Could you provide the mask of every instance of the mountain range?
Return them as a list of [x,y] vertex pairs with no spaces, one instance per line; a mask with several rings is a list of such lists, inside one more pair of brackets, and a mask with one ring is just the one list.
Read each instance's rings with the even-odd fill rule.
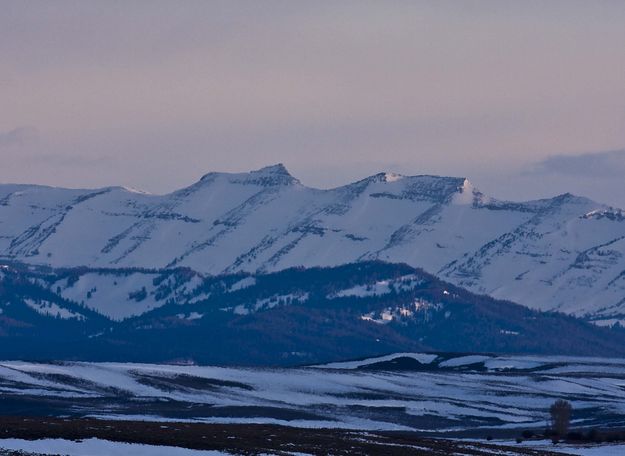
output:
[[[625,318],[625,212],[569,193],[552,198],[525,202],[500,201],[482,193],[465,178],[429,176],[404,176],[384,172],[341,187],[324,190],[304,186],[280,164],[245,173],[209,173],[190,186],[165,195],[154,195],[121,187],[86,190],[10,184],[0,185],[0,258],[5,262],[57,269],[80,268],[105,271],[137,269],[162,270],[186,269],[201,282],[205,277],[247,273],[255,275],[271,273],[294,267],[334,267],[346,264],[373,261],[405,263],[473,292],[518,303],[533,309],[570,314],[606,326]],[[90,308],[118,319],[139,315],[158,306],[153,294],[140,301],[145,306],[127,306],[129,293],[142,289],[118,291],[106,273],[75,288],[57,285],[63,298],[95,303]],[[96,303],[107,285],[111,294],[104,303]],[[89,289],[100,289],[86,299]]]

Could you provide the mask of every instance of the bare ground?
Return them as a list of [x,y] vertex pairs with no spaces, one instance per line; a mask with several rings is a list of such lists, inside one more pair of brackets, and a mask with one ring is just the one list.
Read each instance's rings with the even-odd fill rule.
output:
[[[275,454],[280,456],[301,453],[316,455],[338,455],[439,456],[455,455],[490,456],[497,454],[535,456],[554,456],[563,454],[520,447],[507,447],[482,443],[471,443],[440,439],[423,438],[408,432],[368,432],[333,429],[306,429],[275,425],[255,424],[219,424],[104,420],[83,418],[73,419],[34,417],[0,417],[0,438],[15,438],[31,440],[45,438],[59,438],[71,440],[94,438],[123,442],[182,447],[201,450],[216,450],[243,455]],[[0,450],[0,456],[11,456],[25,454]]]

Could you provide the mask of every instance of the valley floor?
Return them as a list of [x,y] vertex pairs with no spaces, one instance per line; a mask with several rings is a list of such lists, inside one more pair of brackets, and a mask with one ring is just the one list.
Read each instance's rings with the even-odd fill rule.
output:
[[616,359],[408,353],[361,361],[302,368],[254,368],[160,365],[120,363],[37,363],[13,361],[0,362],[0,416],[49,416],[92,417],[104,419],[200,422],[204,423],[275,424],[309,428],[332,428],[420,432],[426,435],[481,438],[491,435],[497,438],[514,438],[524,430],[543,431],[549,419],[549,407],[556,399],[566,399],[573,404],[573,427],[625,428],[625,361]]
[[[286,454],[485,455],[543,455],[558,452],[591,456],[625,454],[625,446],[573,446],[534,440],[517,444],[515,440],[525,429],[541,435],[549,419],[549,406],[557,399],[567,399],[573,406],[572,429],[622,430],[625,426],[625,361],[619,359],[436,353],[402,353],[364,360],[296,368],[258,368],[74,362],[44,363],[0,361],[0,447],[42,454],[96,455],[105,450],[105,454],[178,455],[162,446],[174,446],[194,450],[243,454]],[[136,445],[110,449],[111,441]]]

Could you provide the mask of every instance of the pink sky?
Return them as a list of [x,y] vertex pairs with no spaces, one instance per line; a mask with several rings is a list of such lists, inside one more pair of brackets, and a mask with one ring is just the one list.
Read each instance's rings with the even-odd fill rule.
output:
[[112,1],[0,2],[0,181],[88,187],[121,184],[161,193],[189,184],[210,170],[243,171],[282,161],[305,184],[322,187],[338,185],[379,171],[466,176],[486,192],[502,198],[523,199],[572,192],[625,207],[625,138],[625,3],[621,1],[408,1],[386,2],[348,1],[225,1]]

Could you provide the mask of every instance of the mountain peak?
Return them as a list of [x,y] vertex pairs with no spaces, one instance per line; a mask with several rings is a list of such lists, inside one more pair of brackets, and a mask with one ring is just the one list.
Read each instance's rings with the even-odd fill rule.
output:
[[287,169],[282,163],[278,163],[278,164],[267,166],[243,175],[242,178],[236,181],[240,183],[265,186],[280,186],[298,184],[299,180],[292,176]]
[[292,176],[287,169],[283,163],[277,163],[277,164],[266,166],[257,170],[251,171],[251,173],[256,174],[275,175]]
[[274,186],[291,185],[299,183],[299,180],[292,176],[287,169],[282,163],[280,163],[243,173],[233,173],[211,172],[203,176],[199,182],[206,182],[211,181],[219,176],[226,177],[230,182],[247,185]]
[[382,172],[375,174],[366,178],[358,182],[366,181],[372,183],[390,183],[398,181],[402,179],[406,176],[400,174],[389,172]]

